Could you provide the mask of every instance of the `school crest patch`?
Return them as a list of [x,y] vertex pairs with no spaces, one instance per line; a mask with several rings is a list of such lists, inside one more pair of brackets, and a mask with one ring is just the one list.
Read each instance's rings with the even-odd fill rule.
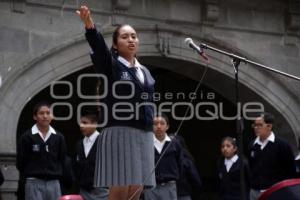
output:
[[36,144],[33,144],[32,147],[32,151],[35,152],[39,152],[40,150],[40,145]]
[[132,79],[129,73],[125,71],[126,72],[122,72],[121,76],[121,80],[132,80]]

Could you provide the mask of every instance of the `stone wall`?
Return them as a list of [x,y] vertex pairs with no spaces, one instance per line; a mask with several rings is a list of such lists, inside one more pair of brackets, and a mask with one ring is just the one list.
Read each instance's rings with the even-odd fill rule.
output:
[[[205,63],[183,42],[185,37],[191,37],[197,42],[204,42],[210,45],[238,54],[247,58],[300,77],[299,40],[300,16],[300,6],[296,0],[284,1],[278,0],[254,1],[240,0],[206,0],[202,1],[194,0],[119,0],[109,1],[89,0],[88,4],[91,8],[97,27],[102,30],[107,41],[110,45],[110,37],[114,24],[125,23],[131,24],[137,29],[141,41],[140,56],[149,64],[175,71],[196,80]],[[54,0],[50,1],[38,0],[0,1],[0,141],[1,165],[7,180],[1,188],[8,196],[3,199],[13,199],[13,192],[16,187],[17,174],[14,164],[14,156],[16,152],[16,126],[21,112],[26,103],[36,94],[51,83],[73,72],[91,65],[88,46],[85,41],[83,26],[75,12],[82,1],[76,0]],[[299,82],[261,69],[250,64],[246,65],[242,63],[240,69],[240,81],[247,89],[241,93],[242,101],[245,102],[252,98],[251,93],[254,93],[262,98],[286,120],[289,124],[282,124],[282,130],[293,130],[287,137],[294,148],[300,133],[300,98]],[[211,60],[210,73],[205,83],[230,100],[234,101],[230,81],[217,81],[221,74],[229,79],[233,79],[233,73],[229,58],[208,50],[207,53]],[[184,68],[175,60],[180,60],[185,64]],[[192,68],[186,67],[192,65],[196,66]]]

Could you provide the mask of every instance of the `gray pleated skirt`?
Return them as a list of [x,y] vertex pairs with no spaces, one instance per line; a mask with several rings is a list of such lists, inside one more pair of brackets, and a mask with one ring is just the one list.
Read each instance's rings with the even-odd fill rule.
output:
[[153,133],[130,127],[116,126],[114,127],[109,127],[102,130],[99,136],[96,158],[95,176],[94,183],[95,187],[108,187],[115,186],[138,185],[143,185],[147,187],[151,187],[155,186],[154,159],[154,154]]

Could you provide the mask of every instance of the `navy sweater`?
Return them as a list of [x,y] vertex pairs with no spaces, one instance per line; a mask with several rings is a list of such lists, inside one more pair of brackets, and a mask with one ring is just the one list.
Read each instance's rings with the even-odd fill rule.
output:
[[187,154],[185,149],[183,150],[184,154],[184,158],[185,159],[181,160],[181,164],[182,168],[179,180],[176,182],[177,190],[177,195],[180,196],[194,196],[199,198],[201,193],[202,186],[202,182],[196,167],[193,161]]
[[[143,85],[133,71],[129,70],[129,68],[117,60],[117,58],[107,47],[103,37],[96,29],[86,29],[86,38],[93,51],[91,55],[92,61],[97,72],[107,77],[107,84],[103,86],[106,93],[108,94],[99,101],[107,106],[101,106],[101,117],[102,115],[101,123],[105,123],[107,121],[107,126],[128,126],[146,130],[152,130],[153,114],[153,106],[150,105],[153,101],[154,84],[155,82],[150,73],[144,66],[141,69],[146,80]],[[123,99],[117,96],[130,96],[130,98]],[[115,112],[118,110],[125,109],[125,112]],[[118,120],[115,116],[124,118]],[[123,106],[119,104],[123,102]],[[117,81],[122,81],[122,84]]]
[[254,146],[254,142],[251,143],[250,148],[249,162],[251,171],[251,188],[258,190],[266,189],[274,184],[283,180],[295,177],[296,170],[293,153],[288,143],[277,137],[275,137],[274,143],[269,141],[262,151],[260,148],[260,145],[256,144]]
[[[224,158],[220,161],[219,166],[219,189],[220,199],[225,200],[240,200],[241,196],[240,177],[240,173],[242,165],[240,157],[233,165],[232,165],[229,171],[230,172],[227,172],[226,167],[224,163]],[[248,162],[245,159],[243,164],[244,170],[244,176],[245,180],[246,192],[247,200],[249,197],[249,192],[250,178]]]
[[99,136],[98,136],[89,153],[87,157],[85,155],[83,143],[83,140],[81,140],[77,143],[76,148],[76,153],[75,170],[75,174],[77,181],[80,187],[88,191],[92,190],[93,189],[94,177],[95,165],[96,159],[97,145]]
[[17,167],[22,174],[26,177],[33,177],[45,180],[49,180],[60,179],[62,175],[63,167],[65,161],[66,155],[66,148],[65,141],[63,135],[58,132],[56,134],[52,134],[45,143],[39,134],[32,134],[31,129],[28,129],[21,137],[17,155]]
[[[161,154],[159,154],[155,147],[155,164],[159,160],[163,152],[166,151],[163,157],[160,161],[155,170],[156,181],[159,185],[159,183],[164,183],[170,181],[175,181],[179,179],[182,167],[181,162],[184,158],[183,157],[183,153],[182,148],[178,142],[174,138],[171,144],[168,140],[164,145]],[[172,145],[166,149],[166,148],[168,144]]]

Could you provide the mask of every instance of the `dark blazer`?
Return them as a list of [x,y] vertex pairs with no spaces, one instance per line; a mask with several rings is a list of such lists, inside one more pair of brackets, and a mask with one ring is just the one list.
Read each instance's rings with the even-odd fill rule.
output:
[[94,175],[96,159],[97,145],[99,136],[98,136],[89,153],[87,157],[85,155],[84,149],[83,140],[81,140],[77,143],[76,148],[75,169],[75,174],[78,185],[82,188],[88,191],[92,190],[93,189]]
[[249,161],[251,173],[251,188],[258,190],[266,189],[270,187],[274,184],[281,181],[287,179],[296,177],[296,169],[295,165],[294,156],[291,148],[288,143],[276,136],[275,135],[275,139],[274,143],[269,141],[262,151],[259,144],[254,144],[254,140],[250,145],[250,150]]
[[[168,141],[164,144],[161,154],[160,152],[160,155],[154,146],[155,152],[155,163],[157,163],[161,156],[164,151],[164,155],[157,166],[155,170],[156,181],[158,184],[163,183],[170,181],[175,181],[179,179],[182,168],[182,164],[181,162],[184,158],[183,152],[183,148],[182,147],[176,139],[172,139],[174,140],[172,142]],[[170,143],[171,146],[167,148],[167,147]]]
[[[128,126],[146,130],[152,130],[153,112],[153,105],[151,105],[153,101],[154,85],[155,82],[147,68],[143,66],[141,69],[144,75],[145,81],[143,85],[135,74],[135,73],[126,66],[117,60],[117,56],[108,49],[102,35],[95,29],[86,29],[86,38],[89,44],[92,49],[91,58],[97,73],[104,75],[107,79],[107,84],[103,86],[107,93],[107,95],[99,101],[107,107],[107,111],[102,108],[100,116],[107,119],[101,119],[101,123],[107,121],[107,126]],[[116,119],[113,115],[114,111],[118,117],[128,118],[125,120]],[[123,109],[130,110],[127,112],[117,112],[117,109]],[[128,97],[123,99],[119,97]],[[119,104],[123,102],[123,106]]]
[[[192,159],[185,153],[184,154],[184,158],[181,162],[182,168],[179,179],[176,183],[177,189],[177,195],[180,196],[192,196],[196,199],[199,199],[200,197],[202,186],[202,182],[197,169]],[[184,149],[184,153],[188,150]]]
[[62,195],[65,195],[70,194],[70,193],[75,181],[75,177],[74,175],[72,159],[68,156],[67,155],[63,166],[63,174],[60,181],[61,191]]
[[[241,196],[240,177],[240,173],[242,165],[242,162],[240,158],[234,163],[233,164],[230,169],[227,173],[226,167],[224,163],[224,158],[222,158],[219,163],[218,172],[219,170],[219,189],[220,199],[225,200],[240,200]],[[247,198],[249,198],[250,173],[249,172],[248,162],[244,159],[244,175],[245,179],[246,191]]]
[[64,138],[62,134],[57,131],[56,130],[56,134],[52,134],[45,143],[39,134],[32,134],[31,129],[28,129],[21,137],[17,154],[17,167],[21,174],[24,175],[24,178],[29,177],[33,177],[45,180],[49,180],[60,179],[63,173],[63,166],[65,161],[66,155],[66,146]]

